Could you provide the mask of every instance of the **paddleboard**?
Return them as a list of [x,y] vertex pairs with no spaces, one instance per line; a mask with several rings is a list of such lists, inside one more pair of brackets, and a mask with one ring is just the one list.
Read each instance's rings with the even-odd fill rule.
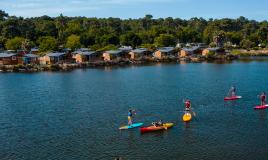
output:
[[123,130],[130,129],[142,126],[144,124],[142,123],[133,123],[135,124],[122,126],[118,129]]
[[243,97],[241,96],[233,96],[231,97],[225,97],[224,99],[225,101],[230,100],[234,100],[241,99]]
[[254,109],[264,109],[268,108],[268,104],[261,106],[255,106]]
[[184,122],[188,122],[191,121],[192,117],[192,115],[191,114],[187,112],[187,113],[184,114],[182,118]]

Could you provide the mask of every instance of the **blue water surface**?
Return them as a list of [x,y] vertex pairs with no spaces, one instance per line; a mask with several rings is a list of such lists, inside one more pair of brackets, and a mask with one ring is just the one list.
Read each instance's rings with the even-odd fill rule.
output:
[[[170,159],[197,160],[201,159],[216,160],[234,160],[241,159],[245,160],[264,159],[268,157],[268,129],[267,110],[256,111],[252,108],[260,103],[257,95],[262,91],[268,91],[268,65],[267,60],[260,60],[240,61],[226,64],[208,63],[168,64],[160,64],[149,66],[111,67],[96,69],[75,70],[71,72],[43,72],[30,74],[24,73],[14,73],[0,74],[0,159],[34,159],[114,159],[118,157],[125,159]],[[129,108],[135,108],[137,112],[134,122],[144,122],[147,126],[153,121],[160,119],[167,122],[173,122],[177,125],[166,131],[144,134],[140,134],[138,129],[121,131],[117,129],[122,125],[127,124],[127,112]],[[182,123],[183,100],[187,98],[191,100],[196,116],[189,124]],[[234,102],[224,102],[223,99],[226,95],[231,85],[236,85],[237,93],[244,98]]]

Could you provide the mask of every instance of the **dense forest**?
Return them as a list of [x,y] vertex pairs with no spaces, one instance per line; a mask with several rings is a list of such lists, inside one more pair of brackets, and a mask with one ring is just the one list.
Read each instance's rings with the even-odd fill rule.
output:
[[225,19],[211,19],[207,20],[202,18],[192,18],[188,20],[177,18],[162,18],[154,19],[152,15],[145,15],[145,17],[137,19],[103,18],[71,17],[67,17],[61,14],[57,17],[50,17],[45,15],[40,17],[28,18],[10,16],[4,11],[0,10],[0,48],[4,49],[15,50],[21,49],[28,50],[32,47],[39,47],[40,51],[45,52],[47,51],[58,50],[62,48],[69,48],[73,50],[80,47],[89,47],[95,50],[103,50],[114,49],[121,45],[129,45],[133,47],[144,47],[152,49],[156,47],[169,46],[175,46],[177,42],[186,43],[202,42],[211,45],[209,46],[221,45],[225,47],[237,47],[242,48],[267,47],[268,41],[268,22],[264,21],[260,22],[242,17],[235,19],[223,18]]

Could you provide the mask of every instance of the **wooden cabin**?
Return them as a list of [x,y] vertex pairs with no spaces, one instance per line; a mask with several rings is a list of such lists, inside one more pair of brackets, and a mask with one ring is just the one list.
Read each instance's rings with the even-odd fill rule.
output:
[[119,60],[117,59],[122,58],[123,52],[120,50],[112,50],[108,51],[105,51],[103,54],[103,59],[104,61]]
[[74,58],[76,62],[76,63],[80,63],[93,61],[98,59],[98,55],[97,52],[93,51],[86,51],[80,52],[82,51],[77,51],[75,52],[74,53],[73,59]]
[[144,48],[138,48],[134,50],[133,49],[130,53],[129,51],[130,60],[131,58],[132,60],[146,57],[150,57],[151,53],[148,49]]
[[39,56],[34,54],[25,54],[22,58],[23,61],[22,61],[24,65],[31,64],[39,64]]
[[217,55],[225,55],[225,50],[218,47],[214,47],[216,48],[207,48],[202,51],[202,56]]
[[176,56],[174,54],[175,48],[173,47],[162,47],[164,48],[159,48],[155,53],[154,51],[153,56],[158,59],[167,58],[172,56]]
[[40,64],[58,64],[66,62],[67,58],[66,57],[66,53],[58,52],[51,52],[53,53],[49,53],[42,57],[40,57]]
[[197,54],[199,54],[201,51],[199,47],[197,46],[193,46],[195,47],[187,48],[182,48],[182,49],[179,53],[179,57],[182,58],[190,56]]
[[17,65],[18,63],[18,59],[16,54],[12,53],[0,53],[0,65]]

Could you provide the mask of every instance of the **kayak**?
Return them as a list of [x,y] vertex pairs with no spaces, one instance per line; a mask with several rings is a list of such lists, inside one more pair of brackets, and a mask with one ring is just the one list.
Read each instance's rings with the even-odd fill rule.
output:
[[225,97],[224,99],[225,101],[230,100],[234,100],[241,99],[243,97],[241,96],[233,96],[231,97]]
[[121,130],[132,129],[133,128],[140,127],[144,124],[142,123],[135,123],[131,125],[126,125],[119,128]]
[[260,106],[255,106],[254,109],[264,109],[268,108],[268,104]]
[[174,126],[174,123],[164,123],[163,126],[157,126],[151,125],[153,126],[144,127],[140,128],[140,132],[143,133],[150,132],[154,131],[165,130]]
[[183,116],[182,118],[184,122],[187,122],[191,121],[192,117],[192,115],[188,112],[186,112]]

